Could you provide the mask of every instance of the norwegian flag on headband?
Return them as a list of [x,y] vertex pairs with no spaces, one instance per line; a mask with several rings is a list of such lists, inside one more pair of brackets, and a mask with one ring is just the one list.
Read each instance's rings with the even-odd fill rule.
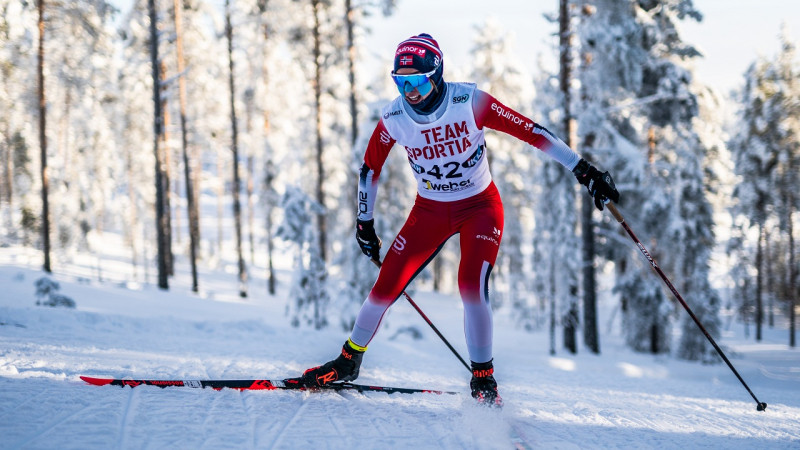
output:
[[395,69],[402,67],[413,68],[423,72],[428,72],[435,69],[440,65],[443,58],[443,54],[438,45],[438,42],[429,35],[425,33],[409,38],[401,42],[397,47],[395,55]]
[[[437,41],[431,37],[423,34],[423,35],[414,36],[405,40],[398,45],[396,54],[405,53],[409,50],[418,56],[424,58],[427,50],[433,52],[440,60],[443,56]],[[415,49],[412,47],[419,47]]]

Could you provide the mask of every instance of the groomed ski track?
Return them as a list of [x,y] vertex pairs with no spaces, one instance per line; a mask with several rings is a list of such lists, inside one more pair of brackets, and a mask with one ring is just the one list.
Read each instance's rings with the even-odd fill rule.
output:
[[[734,363],[760,398],[770,404],[762,414],[726,367],[701,365],[628,352],[614,333],[604,334],[603,355],[549,355],[546,332],[521,332],[502,312],[496,315],[495,368],[505,406],[500,412],[476,406],[467,391],[468,373],[409,306],[399,301],[387,316],[385,326],[370,346],[358,383],[415,387],[463,392],[459,395],[400,394],[341,392],[249,391],[174,388],[89,386],[79,376],[179,379],[233,379],[292,376],[335,355],[347,335],[335,327],[320,331],[287,326],[282,305],[272,299],[239,303],[160,293],[155,289],[134,290],[62,282],[62,288],[78,301],[78,310],[36,308],[30,285],[36,275],[26,274],[22,283],[18,271],[0,268],[0,284],[21,306],[0,298],[0,323],[23,325],[0,325],[0,433],[3,449],[273,448],[277,449],[318,448],[508,449],[513,448],[651,448],[655,449],[724,448],[792,449],[800,446],[800,378],[796,352],[785,348],[785,330],[767,330],[763,344],[738,336],[742,326],[735,324],[721,342],[729,348]],[[464,355],[460,304],[456,298],[417,292],[415,299],[459,351]],[[423,335],[418,341],[402,329],[414,325]]]

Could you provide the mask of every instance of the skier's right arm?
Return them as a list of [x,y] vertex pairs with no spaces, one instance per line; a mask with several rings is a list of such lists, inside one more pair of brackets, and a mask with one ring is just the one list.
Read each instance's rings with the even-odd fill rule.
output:
[[377,191],[378,179],[382,168],[389,153],[395,142],[389,133],[381,120],[378,123],[368,143],[363,162],[359,172],[358,197],[358,208],[357,219],[365,221],[373,219],[373,210]]
[[377,125],[369,141],[362,165],[359,171],[357,224],[356,236],[357,241],[363,253],[376,261],[380,260],[380,252],[381,241],[375,233],[373,213],[377,190],[379,175],[388,154],[395,142],[381,120]]

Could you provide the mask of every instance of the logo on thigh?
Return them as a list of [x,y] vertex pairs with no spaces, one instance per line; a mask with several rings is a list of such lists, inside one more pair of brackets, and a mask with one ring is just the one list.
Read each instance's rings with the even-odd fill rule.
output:
[[491,235],[480,234],[476,235],[477,239],[485,240],[491,242],[497,246],[499,246],[502,231],[494,226]]
[[392,250],[399,254],[405,249],[407,241],[406,240],[403,236],[398,234],[392,245]]

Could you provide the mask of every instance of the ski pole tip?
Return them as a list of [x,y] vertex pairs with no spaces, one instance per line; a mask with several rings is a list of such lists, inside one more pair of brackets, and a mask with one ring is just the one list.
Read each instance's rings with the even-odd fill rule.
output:
[[757,406],[757,411],[765,411],[767,407],[767,404],[764,402],[759,402]]

